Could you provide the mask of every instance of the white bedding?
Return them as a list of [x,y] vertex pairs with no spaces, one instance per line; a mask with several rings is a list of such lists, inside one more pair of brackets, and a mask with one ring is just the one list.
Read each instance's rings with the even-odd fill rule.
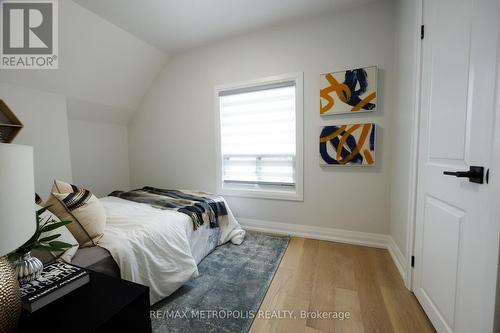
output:
[[106,248],[110,253],[119,266],[122,278],[145,285],[150,286],[150,302],[154,304],[172,293],[193,277],[198,275],[197,264],[217,246],[230,241],[238,246],[244,240],[245,232],[238,223],[226,203],[228,215],[220,217],[220,228],[210,229],[207,223],[194,231],[191,219],[186,215],[175,211],[155,209],[145,204],[137,203],[114,197],[105,197],[100,199],[104,206],[107,216],[107,222],[103,238],[99,241],[99,246]]

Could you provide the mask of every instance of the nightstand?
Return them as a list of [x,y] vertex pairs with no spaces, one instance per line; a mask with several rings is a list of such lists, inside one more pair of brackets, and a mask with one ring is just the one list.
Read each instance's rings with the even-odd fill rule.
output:
[[149,287],[105,275],[97,272],[90,271],[90,283],[76,290],[31,314],[23,310],[19,326],[19,332],[151,332],[150,308],[149,299]]

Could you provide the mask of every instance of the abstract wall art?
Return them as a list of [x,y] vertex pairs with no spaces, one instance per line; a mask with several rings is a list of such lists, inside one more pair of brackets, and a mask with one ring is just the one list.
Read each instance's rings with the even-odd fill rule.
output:
[[337,72],[321,74],[320,79],[320,114],[323,116],[335,114],[375,111],[377,106],[377,66],[360,68]]
[[376,125],[373,123],[367,123],[363,124],[335,125],[321,127],[320,136],[320,165],[353,165],[370,166],[375,164],[375,141]]

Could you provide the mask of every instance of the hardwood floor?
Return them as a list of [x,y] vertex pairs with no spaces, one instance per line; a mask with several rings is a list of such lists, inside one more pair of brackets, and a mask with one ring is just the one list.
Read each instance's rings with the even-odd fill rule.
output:
[[[411,332],[422,333],[435,331],[412,293],[407,290],[387,250],[323,241],[292,237],[288,248],[262,304],[260,311],[270,317],[275,314],[286,318],[275,319],[267,319],[257,316],[250,330],[251,333],[264,332],[303,332],[310,333],[333,332],[377,332],[388,333]],[[331,317],[340,312],[349,312],[351,319],[319,319],[313,314],[321,313]],[[301,311],[310,311],[309,318],[301,315]],[[275,310],[294,311],[292,315]]]

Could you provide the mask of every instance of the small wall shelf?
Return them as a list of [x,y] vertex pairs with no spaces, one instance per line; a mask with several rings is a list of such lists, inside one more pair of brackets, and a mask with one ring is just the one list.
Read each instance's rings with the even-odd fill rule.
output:
[[11,143],[24,126],[13,112],[1,98],[0,100],[0,143]]

